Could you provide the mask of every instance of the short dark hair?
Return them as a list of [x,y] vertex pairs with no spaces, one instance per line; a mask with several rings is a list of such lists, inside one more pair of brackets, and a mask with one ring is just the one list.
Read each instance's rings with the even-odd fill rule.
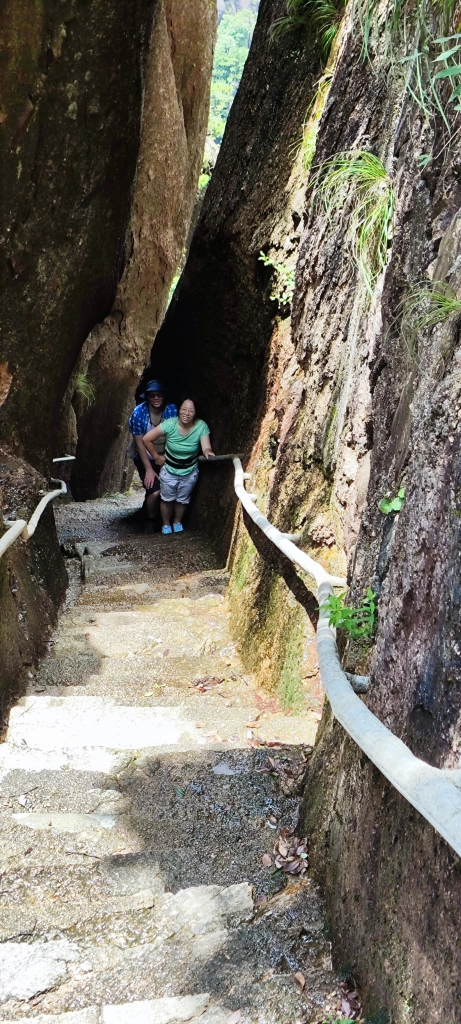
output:
[[194,405],[195,409],[195,415],[194,419],[200,418],[198,410],[198,403],[196,397],[189,393],[185,393],[187,394],[182,395],[179,402],[178,407],[178,414],[182,404],[186,401],[192,401]]

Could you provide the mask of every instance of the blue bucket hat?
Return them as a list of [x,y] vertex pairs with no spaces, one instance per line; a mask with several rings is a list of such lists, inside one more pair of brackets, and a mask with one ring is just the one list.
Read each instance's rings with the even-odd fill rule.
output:
[[163,393],[165,389],[163,385],[160,381],[156,380],[152,380],[146,385],[145,390],[145,394],[152,392],[161,392]]

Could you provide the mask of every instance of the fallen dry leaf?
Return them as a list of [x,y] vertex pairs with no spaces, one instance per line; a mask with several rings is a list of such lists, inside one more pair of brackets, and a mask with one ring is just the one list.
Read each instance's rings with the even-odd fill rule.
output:
[[[295,761],[294,759],[269,757],[261,769],[256,769],[256,771],[270,773],[276,776],[281,789],[285,796],[297,795],[301,793],[307,768],[307,755],[303,751],[302,760]],[[271,744],[261,741],[261,745],[270,746]]]
[[221,678],[209,676],[206,676],[192,682],[188,683],[188,688],[194,688],[198,690],[198,692],[204,693],[225,681],[224,678],[225,677]]
[[279,838],[274,847],[275,861],[274,861],[276,868],[281,869],[284,873],[293,875],[297,874],[301,875],[305,873],[307,869],[307,838],[301,840],[295,836],[289,836],[286,828],[281,830]]
[[262,863],[264,867],[268,867],[272,865],[272,859],[270,855],[266,853],[265,853],[262,858]]
[[305,976],[299,971],[294,974],[295,981],[296,980],[300,986],[302,992],[304,990],[306,983]]
[[261,728],[261,723],[257,722],[248,722],[247,724],[247,728],[250,729],[257,729]]
[[[355,1019],[360,1016],[361,1006],[361,1001],[358,993],[354,987],[353,979],[349,979],[349,982],[342,982],[340,987],[341,989],[341,1011],[350,1019]],[[353,988],[349,988],[351,984]]]
[[197,724],[196,722],[196,728],[198,729],[205,728],[207,723],[202,722],[198,722]]

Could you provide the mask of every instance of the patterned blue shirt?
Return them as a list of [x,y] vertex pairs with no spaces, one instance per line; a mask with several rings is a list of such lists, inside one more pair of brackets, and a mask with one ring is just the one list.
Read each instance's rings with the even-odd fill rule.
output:
[[[153,427],[150,418],[150,408],[147,401],[146,401],[136,407],[129,420],[129,428],[132,435],[144,435]],[[168,404],[162,412],[161,421],[178,416],[176,404]],[[138,454],[137,454],[134,441],[132,441],[128,453],[131,457],[140,459]],[[156,444],[160,454],[163,452],[164,443],[162,437],[162,447],[158,441]],[[151,462],[154,461],[150,453],[147,453]]]
[[[147,400],[134,409],[129,420],[129,430],[133,436],[145,435],[152,427],[150,419],[150,409]],[[178,415],[177,407],[173,404],[168,404],[162,412],[161,421]]]

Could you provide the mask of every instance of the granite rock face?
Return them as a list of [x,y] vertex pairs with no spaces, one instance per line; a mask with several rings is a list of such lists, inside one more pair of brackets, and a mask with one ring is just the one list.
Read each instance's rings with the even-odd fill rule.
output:
[[157,331],[165,314],[171,282],[181,259],[192,216],[205,141],[216,24],[215,0],[162,0],[156,5],[145,77],[141,135],[123,269],[110,315],[89,334],[81,353],[77,372],[86,373],[94,384],[95,400],[91,408],[80,402],[77,408],[77,457],[71,487],[76,497],[87,498],[120,487],[123,483],[128,416],[134,406],[134,394]]
[[63,398],[84,341],[92,327],[111,311],[122,266],[140,135],[143,86],[155,3],[90,4],[90,8],[76,1],[33,3],[21,1],[2,5],[2,34],[7,58],[2,66],[2,156],[4,184],[2,219],[1,275],[3,336],[1,357],[5,386],[0,412],[2,435],[38,467],[42,467],[60,439],[56,435]]
[[[270,300],[272,274],[259,258],[262,251],[294,268],[303,203],[302,172],[294,164],[294,154],[299,150],[303,122],[314,92],[321,65],[315,46],[298,48],[292,60],[293,39],[270,40],[270,25],[285,9],[284,0],[262,0],[249,56],[227,124],[225,136],[207,192],[184,272],[152,352],[151,367],[176,384],[177,391],[192,390],[201,401],[201,411],[212,427],[212,440],[216,451],[245,451],[256,438],[266,400],[268,361],[276,303]],[[212,524],[219,509],[224,545],[229,537],[229,500],[233,488],[226,468],[214,466],[204,470],[195,513]]]
[[[314,165],[350,150],[367,150],[379,158],[396,195],[385,270],[378,276],[372,297],[350,255],[349,217],[329,218],[314,197],[313,177],[304,173],[302,203],[293,203],[287,185],[296,166],[296,147],[287,146],[287,135],[270,133],[278,109],[285,125],[297,107],[287,101],[303,61],[292,40],[276,85],[266,50],[267,25],[277,12],[277,4],[261,4],[258,27],[181,284],[152,358],[168,368],[168,346],[175,332],[191,386],[201,386],[216,451],[245,451],[258,506],[282,530],[299,534],[299,544],[335,573],[348,574],[350,603],[359,603],[368,585],[380,595],[377,633],[368,652],[342,638],[343,665],[351,672],[372,674],[366,703],[421,758],[442,768],[459,766],[461,666],[455,625],[459,621],[459,424],[461,399],[458,321],[455,316],[410,338],[402,323],[402,303],[418,281],[428,288],[433,280],[461,294],[459,212],[461,204],[457,151],[435,114],[427,123],[399,75],[387,73],[384,34],[373,39],[373,62],[362,61],[360,29],[346,17],[336,47],[316,140]],[[328,897],[337,963],[354,965],[370,1014],[385,1006],[398,1024],[452,1020],[457,1016],[454,979],[460,973],[457,921],[461,907],[458,859],[432,829],[394,792],[328,715],[314,754],[303,813],[311,839],[311,861]],[[315,602],[280,561],[268,568],[267,552],[256,536],[237,523],[232,552],[235,625],[247,663],[275,687],[281,673],[280,651],[292,632],[283,666],[298,675],[302,651],[290,589],[315,619]],[[194,514],[222,527],[232,481],[210,477],[216,467],[205,467]],[[291,322],[275,264],[297,265]],[[386,516],[377,507],[385,494],[393,495],[405,486],[406,498],[400,513]],[[268,99],[258,105],[252,92],[256,76]],[[261,248],[271,258],[272,268],[257,262]],[[296,228],[287,231],[287,214],[297,211]],[[309,104],[308,77],[300,103]]]
[[[71,484],[76,496],[117,489],[123,485],[128,412],[133,408],[135,387],[166,306],[170,284],[180,258],[191,217],[205,136],[217,15],[214,0],[159,0],[83,3],[78,0],[17,0],[3,4],[0,19],[2,43],[0,137],[3,185],[0,218],[0,432],[7,462],[8,489],[21,488],[23,474],[31,478],[30,500],[38,490],[36,470],[48,477],[52,457],[77,453]],[[31,546],[16,545],[1,566],[0,620],[6,652],[2,659],[11,689],[19,681],[21,657],[9,647],[8,636],[23,634],[17,649],[39,650],[54,619],[56,602],[62,598],[64,571],[59,559],[51,510],[47,512]],[[34,604],[37,630],[27,631],[21,616],[10,631],[10,612],[17,600],[9,594],[7,566],[14,564],[28,592],[29,613]],[[45,597],[30,564],[36,557],[45,562],[52,551],[49,567],[55,571]]]
[[[192,212],[205,135],[216,21],[215,4],[208,0],[192,5],[183,0],[82,4],[75,0],[32,3],[3,4],[1,30],[6,56],[2,66],[2,156],[4,172],[1,237],[2,340],[0,354],[0,421],[3,438],[39,469],[48,469],[48,458],[63,444],[78,447],[75,486],[87,492],[120,480],[121,460],[115,441],[126,429],[126,416],[140,372],[166,306],[170,283],[179,261]],[[80,381],[88,380],[96,401],[89,403]],[[103,473],[107,458],[113,467]]]

